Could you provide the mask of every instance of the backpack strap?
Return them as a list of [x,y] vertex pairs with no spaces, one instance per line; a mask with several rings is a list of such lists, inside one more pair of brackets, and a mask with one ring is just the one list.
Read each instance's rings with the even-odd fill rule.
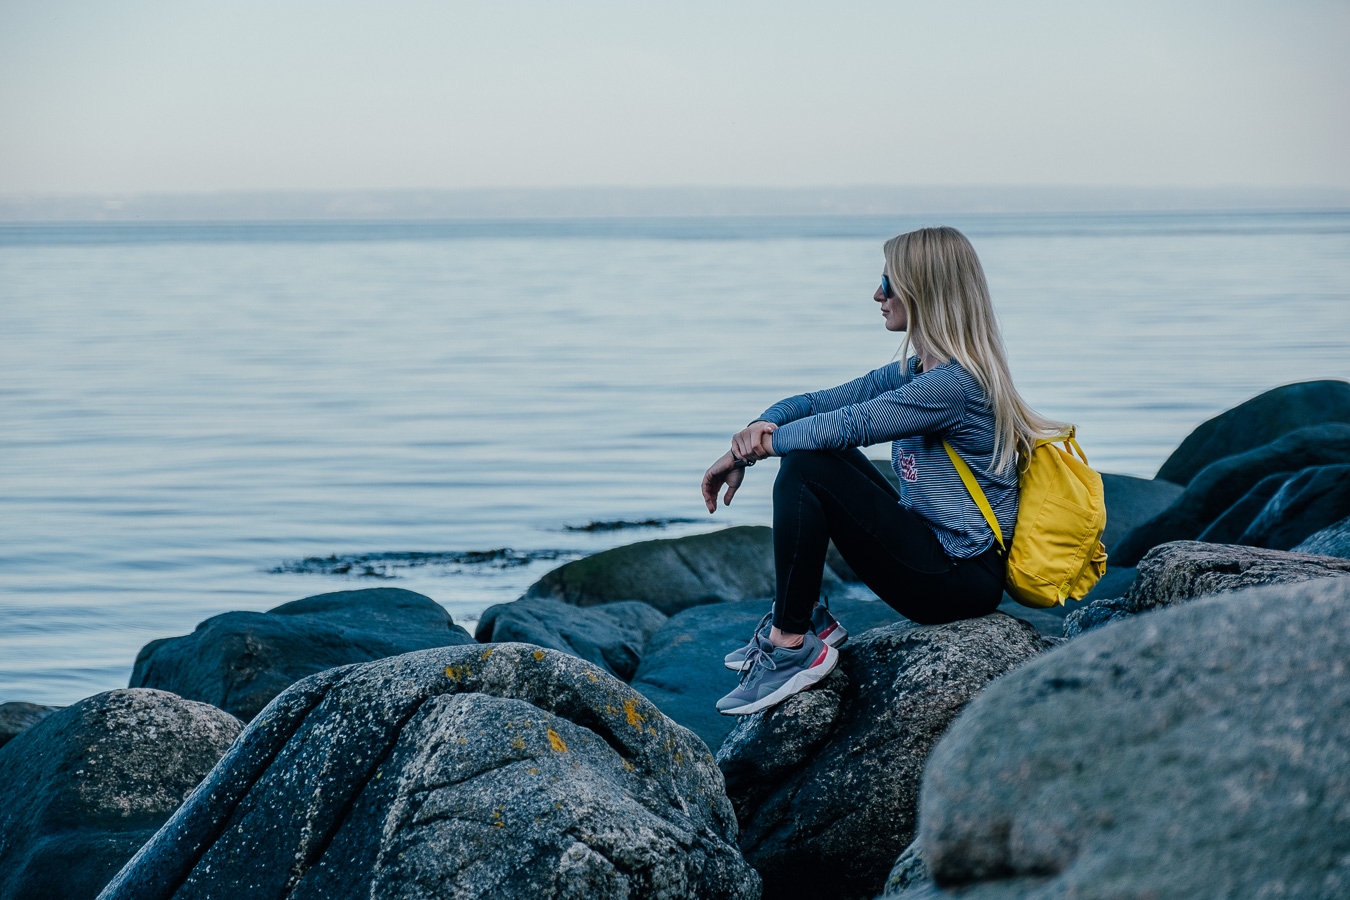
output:
[[991,529],[1001,550],[1006,554],[1007,550],[1001,533],[1001,529],[991,506],[969,467],[948,442],[944,440],[943,445],[957,472],[971,497],[979,508],[984,518]]

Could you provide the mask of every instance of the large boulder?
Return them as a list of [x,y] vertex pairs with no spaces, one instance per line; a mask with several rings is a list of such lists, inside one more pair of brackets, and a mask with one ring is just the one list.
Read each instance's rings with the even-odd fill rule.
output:
[[1290,552],[1331,556],[1350,559],[1350,515],[1336,523],[1325,528],[1301,542]]
[[212,768],[243,728],[243,723],[219,709],[159,691],[138,689],[104,692],[53,713],[0,748],[0,896],[8,900],[91,899],[146,840],[150,838]]
[[[919,852],[934,881],[966,900],[1066,897],[1198,898],[1271,897],[1330,900],[1350,896],[1350,683],[1345,670],[1350,654],[1350,577],[1293,585],[1270,586],[1163,610],[1078,639],[997,680],[968,706],[933,752],[924,775],[920,807]],[[934,896],[920,889],[899,896]]]
[[1202,542],[1226,544],[1243,542],[1239,540],[1252,522],[1287,481],[1297,473],[1279,472],[1264,478],[1208,525],[1195,539]]
[[102,900],[156,900],[230,897],[342,900],[440,897],[477,898],[759,898],[761,880],[737,853],[735,816],[708,748],[618,679],[577,657],[524,644],[471,645],[428,650],[320,673],[291,686],[261,713],[199,789],[106,888]]
[[1225,457],[1207,466],[1192,478],[1185,490],[1172,505],[1149,521],[1135,528],[1117,545],[1112,562],[1120,567],[1134,565],[1151,547],[1171,541],[1195,539],[1212,522],[1267,476],[1280,472],[1293,472],[1311,466],[1350,464],[1350,424],[1333,423],[1299,429],[1257,448]]
[[897,856],[913,839],[920,777],[931,748],[965,704],[990,681],[1041,652],[1044,642],[1032,626],[998,612],[984,617],[936,626],[897,624],[866,632],[842,648],[839,668],[810,691],[795,695],[776,707],[741,719],[716,755],[742,826],[741,849],[765,878],[765,896],[799,895],[844,898],[872,897],[881,890]]
[[1236,543],[1282,550],[1290,549],[1306,538],[1350,514],[1350,464],[1305,468],[1285,482],[1248,526]]
[[[549,572],[527,590],[525,598],[551,598],[579,606],[590,606],[625,600],[644,601],[669,616],[696,605],[769,596],[776,590],[771,528],[763,526],[739,526],[715,532],[681,538],[644,541],[604,551],[564,565]],[[824,584],[827,591],[838,587],[839,579],[827,566]]]
[[1134,528],[1148,521],[1171,505],[1184,490],[1183,486],[1165,480],[1147,479],[1108,473],[1101,473],[1107,516],[1106,526],[1102,541],[1109,554],[1120,540]]
[[596,664],[620,678],[630,680],[636,671],[648,640],[669,618],[648,604],[636,601],[623,601],[587,608],[577,607],[552,598],[533,597],[491,606],[480,616],[474,638],[481,643],[521,642],[569,653]]
[[61,708],[18,701],[13,701],[0,704],[0,748],[21,733]]
[[1271,442],[1292,431],[1328,422],[1350,423],[1350,383],[1337,380],[1323,380],[1286,385],[1263,393],[1207,421],[1194,430],[1169,457],[1157,473],[1158,478],[1186,485],[1202,469],[1223,457],[1250,450]]
[[247,721],[257,714],[272,698],[303,677],[335,666],[377,659],[431,647],[473,643],[473,638],[438,604],[426,596],[406,590],[383,588],[326,593],[284,604],[265,613],[229,612],[205,620],[189,635],[151,641],[137,655],[129,686],[158,688],[217,706]]
[[1350,561],[1297,553],[1234,545],[1221,545],[1184,541],[1162,545],[1149,552],[1138,566],[1136,579],[1123,597],[1095,601],[1065,618],[1065,636],[1072,637],[1111,621],[1152,609],[1186,602],[1204,596],[1233,592],[1250,587],[1272,584],[1289,584],[1350,574]]
[[[734,688],[740,675],[723,667],[724,655],[746,644],[759,620],[772,607],[768,599],[701,605],[672,616],[665,626],[652,637],[631,684],[668,716],[696,733],[711,747],[719,747],[737,719],[717,713],[715,702]],[[831,602],[831,611],[854,637],[877,626],[899,622],[902,617],[882,601],[838,598]]]

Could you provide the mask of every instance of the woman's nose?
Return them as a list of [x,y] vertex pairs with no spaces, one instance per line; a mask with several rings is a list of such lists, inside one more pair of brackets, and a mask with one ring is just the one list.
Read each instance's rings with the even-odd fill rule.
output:
[[873,297],[874,301],[879,302],[883,302],[885,298],[882,288],[878,286],[874,293]]

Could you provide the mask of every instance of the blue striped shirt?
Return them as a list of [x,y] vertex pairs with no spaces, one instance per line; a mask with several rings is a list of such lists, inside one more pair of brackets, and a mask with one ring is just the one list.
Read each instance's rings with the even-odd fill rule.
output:
[[1014,466],[997,473],[992,471],[995,417],[977,380],[955,361],[919,374],[917,357],[878,368],[862,377],[830,389],[793,396],[771,406],[760,418],[778,426],[772,437],[774,452],[780,455],[798,449],[846,449],[892,440],[892,465],[899,477],[902,504],[924,517],[951,558],[970,558],[994,545],[994,536],[941,445],[945,438],[970,467],[994,510],[1006,543],[1011,540],[1018,504],[1018,480]]

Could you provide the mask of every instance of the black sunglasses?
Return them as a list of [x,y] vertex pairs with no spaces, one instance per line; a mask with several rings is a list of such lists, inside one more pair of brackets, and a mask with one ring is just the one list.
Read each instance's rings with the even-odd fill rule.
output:
[[881,285],[884,298],[893,299],[895,295],[888,278],[884,272],[881,278]]

